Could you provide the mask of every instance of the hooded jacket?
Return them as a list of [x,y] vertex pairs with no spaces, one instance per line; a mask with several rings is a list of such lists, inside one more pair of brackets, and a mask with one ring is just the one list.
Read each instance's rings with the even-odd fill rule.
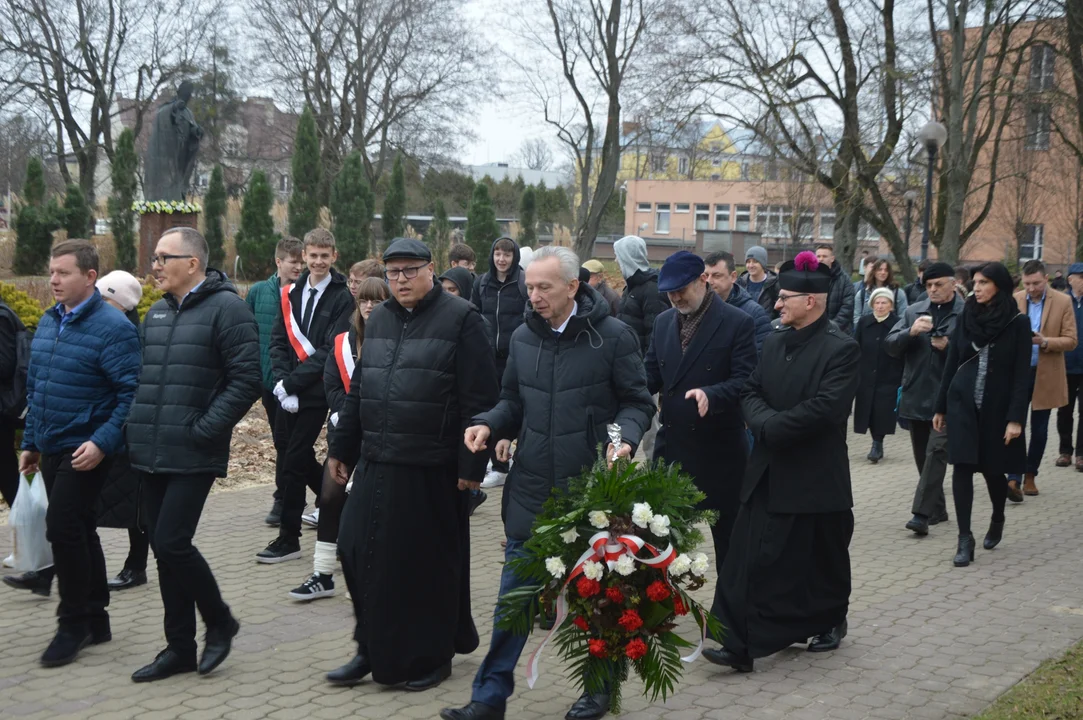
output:
[[[501,374],[507,357],[512,335],[517,328],[523,324],[528,297],[526,289],[524,272],[520,266],[521,256],[519,247],[511,238],[502,237],[494,241],[490,251],[489,270],[476,279],[470,300],[480,311],[483,317],[488,321],[491,346],[495,348],[497,371]],[[515,247],[512,264],[503,282],[497,279],[497,273],[494,262],[495,244],[501,240],[510,240]]]
[[270,347],[272,330],[280,315],[280,281],[277,272],[267,279],[253,284],[244,299],[255,316],[260,335],[260,357],[263,385],[266,390],[273,390],[275,382],[270,353]]
[[852,282],[848,276],[844,275],[837,260],[833,265],[831,270],[832,276],[828,297],[827,315],[829,320],[835,323],[844,333],[852,333],[854,316],[855,290]]
[[[775,307],[779,293],[778,277],[774,272],[768,271],[765,276],[764,284],[761,290],[759,297],[753,300],[765,311],[771,321],[779,317]],[[750,281],[749,273],[745,271],[737,278],[737,283],[748,295],[751,299],[751,293],[748,292],[748,285]]]
[[[454,283],[459,291],[460,297],[468,301],[472,301],[474,288],[473,286],[476,279],[473,273],[462,267],[452,267],[437,279],[441,282],[446,279]],[[493,326],[489,318],[482,316],[487,337],[491,348],[494,338]],[[479,309],[474,305],[475,310]]]
[[626,283],[617,317],[635,331],[640,340],[641,352],[647,353],[656,317],[667,308],[668,304],[658,291],[658,270],[651,268],[648,261],[645,241],[636,236],[625,236],[614,243],[614,252]]
[[475,417],[475,423],[489,425],[495,437],[518,437],[517,451],[507,484],[510,494],[504,526],[509,537],[520,540],[529,538],[533,521],[555,487],[565,487],[569,479],[590,468],[598,458],[598,446],[609,443],[606,426],[612,422],[621,426],[623,439],[635,449],[649,425],[656,409],[647,388],[647,380],[637,337],[628,327],[610,317],[601,296],[588,285],[580,285],[575,298],[578,308],[558,338],[543,317],[532,311],[524,324],[513,334],[500,402],[493,409]]

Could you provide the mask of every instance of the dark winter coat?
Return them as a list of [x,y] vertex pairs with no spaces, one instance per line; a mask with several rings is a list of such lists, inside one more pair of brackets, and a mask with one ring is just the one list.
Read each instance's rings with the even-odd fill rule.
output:
[[[1083,374],[1083,342],[1080,342],[1075,348],[1065,354],[1066,375],[1079,375]],[[1083,334],[1083,298],[1077,299],[1070,288],[1067,293],[1072,302],[1077,328],[1080,334]]]
[[[718,442],[726,434],[744,435],[744,422],[740,407],[740,392],[757,363],[754,322],[749,315],[714,296],[686,350],[681,349],[677,309],[670,309],[659,315],[651,345],[645,359],[649,393],[661,395],[660,425],[654,447],[654,460],[663,459],[668,463],[678,462],[707,496],[704,506],[716,510],[735,510],[742,477],[730,477],[725,468],[725,461],[717,455]],[[709,400],[708,414],[700,418],[697,402],[684,396],[692,389],[703,389]],[[752,303],[762,316],[762,308]]]
[[27,413],[22,448],[48,454],[74,450],[89,439],[106,455],[114,455],[124,449],[123,427],[131,409],[140,373],[139,331],[122,315],[104,301],[96,289],[82,307],[76,310],[61,332],[58,306],[53,306],[42,315],[32,341],[27,380]]
[[884,350],[894,357],[902,359],[904,363],[898,416],[908,420],[931,421],[948,351],[938,351],[932,347],[931,338],[941,336],[950,338],[964,307],[964,301],[956,293],[949,307],[935,313],[936,324],[932,332],[913,337],[908,333],[919,315],[934,315],[930,308],[928,298],[910,306],[884,339]]
[[951,337],[942,380],[936,402],[935,411],[946,415],[948,442],[948,460],[954,465],[968,465],[997,474],[1023,474],[1026,470],[1026,453],[1025,432],[1006,446],[1003,439],[1008,422],[1015,422],[1025,426],[1029,400],[1029,380],[1032,345],[1030,321],[1026,314],[1018,314],[989,345],[989,357],[981,410],[975,404],[975,388],[979,364],[978,354],[960,321]]
[[855,289],[853,283],[848,276],[843,273],[837,261],[832,267],[832,278],[828,296],[828,306],[827,311],[828,319],[836,324],[844,332],[852,332],[853,326],[853,318],[855,299]]
[[772,332],[771,321],[768,314],[740,285],[735,283],[732,287],[726,303],[744,312],[752,318],[755,331],[755,344],[757,356],[761,353],[763,342],[767,335]]
[[753,448],[741,493],[741,501],[746,504],[762,479],[769,475],[769,513],[812,514],[846,511],[853,506],[847,443],[847,423],[859,382],[860,349],[852,337],[822,316],[818,321],[800,330],[785,328],[770,335],[765,342],[761,359],[741,393],[742,412],[754,439]]
[[[283,381],[287,395],[297,395],[301,408],[328,407],[322,382],[324,366],[334,337],[348,329],[352,315],[358,305],[348,287],[345,276],[332,268],[331,281],[324,291],[312,313],[307,338],[316,351],[302,363],[288,338],[279,294],[279,308],[272,331],[270,352],[275,382]],[[302,320],[302,297],[308,290],[309,271],[305,270],[294,285],[289,295],[292,312],[299,328]]]
[[338,362],[339,345],[344,334],[347,340],[346,350],[356,363],[357,357],[356,332],[351,326],[349,330],[334,337],[325,364],[323,383],[327,405],[332,415],[342,410],[352,377],[348,372],[350,366],[346,365],[347,374],[345,378]]
[[[503,282],[498,280],[493,260],[494,249],[490,250],[490,268],[488,272],[478,276],[474,284],[471,300],[487,321],[490,335],[490,343],[495,350],[497,371],[502,373],[508,354],[512,336],[516,329],[523,324],[525,310],[528,300],[525,282],[524,272],[520,266],[520,250],[516,243],[512,266]],[[493,249],[497,241],[511,238],[499,238],[493,244]]]
[[373,309],[365,328],[364,350],[339,416],[339,423],[329,439],[329,455],[353,467],[362,453],[366,461],[408,466],[457,468],[459,478],[478,482],[484,476],[488,455],[470,453],[462,439],[472,417],[496,405],[498,393],[493,357],[487,343],[481,318],[468,302],[445,292],[437,283],[411,313],[392,298]]
[[518,437],[517,449],[507,486],[510,493],[504,529],[509,537],[520,541],[530,537],[532,522],[555,487],[565,487],[568,481],[596,463],[599,445],[604,448],[609,442],[606,426],[614,422],[621,427],[624,441],[636,448],[649,426],[655,410],[648,390],[638,338],[626,325],[610,317],[601,296],[590,285],[580,284],[576,297],[578,309],[558,338],[543,317],[532,311],[525,325],[514,333],[499,404],[476,417],[475,422],[490,426],[495,437]]
[[[774,272],[768,271],[759,297],[754,300],[766,311],[770,320],[774,320],[778,317],[778,313],[775,307],[779,293],[778,277]],[[750,279],[747,270],[738,277],[737,284],[743,289],[747,291]]]
[[908,306],[927,299],[927,293],[920,278],[907,285],[904,289],[908,304]]
[[860,382],[857,393],[854,411],[854,431],[862,435],[869,431],[874,437],[894,434],[897,423],[896,409],[903,370],[903,360],[889,355],[884,348],[884,339],[896,324],[898,319],[895,313],[891,313],[883,322],[877,322],[873,315],[866,315],[858,321],[855,338],[861,350],[860,373]]
[[143,322],[143,369],[127,428],[132,466],[149,474],[211,474],[225,478],[233,429],[261,395],[258,332],[252,313],[222,272],[208,268],[206,280],[179,307],[176,298],[169,293],[151,307]]
[[263,387],[268,390],[273,390],[275,383],[274,374],[270,354],[271,333],[281,314],[280,282],[276,272],[269,279],[252,284],[246,296],[245,301],[253,312],[259,330],[260,352],[260,359]]
[[619,318],[620,304],[620,297],[615,290],[608,285],[607,281],[603,279],[594,290],[598,291],[609,306],[610,317]]
[[658,269],[645,270],[638,270],[630,277],[626,279],[626,284],[617,317],[634,331],[640,339],[641,352],[646,354],[657,316],[668,308],[668,303],[658,291]]

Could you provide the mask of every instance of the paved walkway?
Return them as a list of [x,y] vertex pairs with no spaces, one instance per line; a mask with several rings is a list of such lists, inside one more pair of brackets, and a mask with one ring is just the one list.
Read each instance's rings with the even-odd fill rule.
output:
[[[677,696],[652,706],[640,697],[637,684],[629,684],[624,717],[687,720],[696,718],[771,719],[953,718],[977,712],[1049,657],[1057,655],[1083,635],[1083,473],[1054,468],[1051,454],[1038,481],[1043,495],[1009,507],[1005,541],[992,553],[979,548],[975,564],[963,570],[951,567],[956,533],[952,522],[920,540],[904,529],[916,478],[906,434],[887,440],[887,458],[875,467],[866,463],[867,439],[854,437],[851,446],[857,521],[851,552],[854,575],[849,637],[835,654],[809,655],[799,645],[759,662],[753,675],[737,675],[700,661],[690,667]],[[56,599],[43,600],[0,586],[0,716],[33,718],[73,717],[207,720],[273,718],[435,718],[441,706],[464,704],[483,652],[456,659],[452,679],[436,690],[416,695],[367,684],[351,689],[330,688],[321,675],[352,657],[352,613],[344,595],[302,606],[284,596],[310,572],[310,559],[271,566],[256,565],[253,555],[274,536],[262,523],[271,495],[265,487],[215,494],[209,502],[197,538],[242,625],[233,654],[220,670],[206,678],[188,675],[149,685],[133,685],[128,676],[163,648],[160,600],[153,571],[148,586],[113,594],[113,642],[85,650],[76,663],[64,669],[42,669],[36,661],[53,633]],[[498,490],[478,512],[474,526],[473,603],[481,634],[487,638],[501,563]],[[521,689],[509,706],[508,718],[561,718],[576,695],[550,653],[535,690]],[[103,532],[110,571],[119,569],[126,551],[126,535],[107,529]],[[980,480],[974,524],[980,542],[989,508]],[[301,544],[310,558],[315,533],[307,530]],[[6,555],[10,539],[0,532],[0,550]],[[709,604],[710,585],[699,593]]]

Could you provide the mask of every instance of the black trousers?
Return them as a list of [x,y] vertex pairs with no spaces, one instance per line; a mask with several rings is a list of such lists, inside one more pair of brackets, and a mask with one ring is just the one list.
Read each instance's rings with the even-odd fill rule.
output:
[[[272,441],[277,454],[278,448],[278,436],[275,431],[277,414],[280,409],[279,403],[272,390],[262,388],[261,402],[264,408],[272,434]],[[276,458],[276,486],[272,497],[277,501],[281,500],[282,496],[282,489],[280,485],[280,476],[277,470],[277,455]]]
[[328,411],[326,407],[301,408],[297,413],[277,412],[275,431],[277,455],[276,472],[276,482],[282,490],[282,513],[279,537],[293,539],[301,536],[301,517],[304,511],[307,486],[318,497],[322,488],[323,466],[316,459],[314,446],[326,420]]
[[17,494],[19,477],[18,466],[18,460],[14,451],[16,429],[14,424],[4,418],[0,423],[0,494],[11,508]]
[[39,465],[49,499],[46,521],[47,538],[52,547],[60,600],[57,612],[59,627],[79,632],[89,631],[92,624],[109,621],[106,609],[109,603],[105,560],[96,526],[95,506],[112,464],[112,457],[107,457],[93,470],[80,472],[71,467],[72,455],[71,451],[41,456]]
[[124,564],[124,568],[137,572],[146,572],[149,550],[149,540],[147,532],[144,529],[137,527],[128,528],[129,546],[129,552]]
[[208,628],[224,625],[232,618],[229,607],[224,603],[212,571],[192,542],[206,499],[215,479],[211,474],[189,475],[143,474],[143,486],[150,543],[156,557],[164,614],[164,628],[168,646],[186,660],[194,661],[196,654],[196,607]]
[[1074,450],[1077,455],[1083,455],[1083,414],[1077,429],[1074,447],[1072,434],[1073,426],[1073,416],[1078,397],[1083,413],[1083,393],[1080,392],[1083,385],[1083,375],[1067,374],[1068,388],[1068,403],[1057,410],[1057,427],[1059,438],[1059,454],[1072,456]]

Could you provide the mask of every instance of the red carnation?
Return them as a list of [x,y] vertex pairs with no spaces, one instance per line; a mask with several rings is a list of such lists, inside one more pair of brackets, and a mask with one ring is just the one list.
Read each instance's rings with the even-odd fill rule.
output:
[[600,592],[600,584],[597,580],[593,580],[583,577],[577,583],[577,590],[579,595],[585,599],[592,597]]
[[608,657],[608,651],[605,640],[600,639],[588,639],[588,645],[590,654],[596,657],[603,658]]
[[610,587],[606,589],[606,598],[610,601],[617,604],[623,603],[625,599],[623,594],[619,588],[615,587]]
[[646,590],[647,597],[652,601],[656,602],[660,602],[670,597],[671,592],[668,586],[662,581],[655,581],[648,586]]
[[681,616],[687,615],[688,610],[684,603],[682,599],[679,595],[674,595],[674,611],[676,615]]
[[634,632],[643,626],[643,620],[635,609],[628,609],[623,612],[617,623],[627,632]]
[[573,620],[573,624],[583,631],[587,632],[589,628],[587,621],[582,616],[578,616]]
[[646,643],[641,638],[635,638],[628,643],[625,648],[625,653],[627,657],[633,660],[637,660],[645,656],[648,650]]

